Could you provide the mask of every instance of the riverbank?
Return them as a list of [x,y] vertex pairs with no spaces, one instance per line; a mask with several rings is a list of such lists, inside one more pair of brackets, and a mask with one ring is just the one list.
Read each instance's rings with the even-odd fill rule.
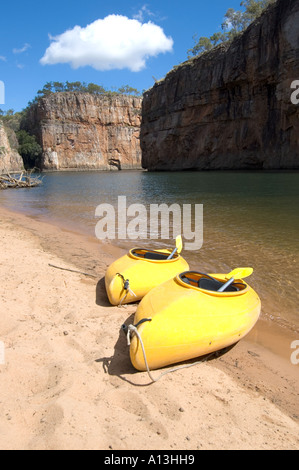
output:
[[[102,449],[106,450],[139,449],[175,450],[218,449],[299,449],[298,380],[298,367],[290,363],[292,333],[275,327],[268,322],[261,321],[249,336],[224,355],[201,365],[165,376],[160,382],[149,386],[148,374],[138,373],[131,366],[125,337],[120,331],[120,326],[134,315],[136,306],[119,309],[108,304],[102,278],[109,263],[122,254],[122,250],[109,244],[101,244],[92,237],[86,236],[39,221],[35,218],[10,212],[0,208],[0,269],[1,281],[0,302],[1,306],[0,339],[5,345],[5,364],[0,366],[0,449]],[[62,270],[57,267],[85,273]]]

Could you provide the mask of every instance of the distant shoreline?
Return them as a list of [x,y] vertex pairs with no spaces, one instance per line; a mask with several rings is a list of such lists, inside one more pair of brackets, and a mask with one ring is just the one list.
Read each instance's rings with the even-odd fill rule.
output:
[[74,168],[56,169],[50,169],[40,170],[41,173],[49,173],[82,172],[100,172],[104,173],[117,172],[130,172],[134,171],[148,173],[189,173],[187,172],[197,173],[195,172],[202,173],[218,173],[222,172],[227,173],[233,172],[234,173],[299,173],[299,169],[252,169],[248,170],[240,169],[202,169],[196,169],[174,170],[171,169],[167,170],[150,170],[142,168],[120,169],[122,170],[114,169],[103,169]]
[[117,172],[128,172],[135,171],[144,172],[148,171],[141,168],[126,168],[119,170],[115,168],[109,169],[105,169],[85,168],[65,168],[63,169],[57,169],[59,170],[53,169],[46,169],[40,170],[42,174],[43,173],[52,173],[79,172],[100,172],[104,173]]

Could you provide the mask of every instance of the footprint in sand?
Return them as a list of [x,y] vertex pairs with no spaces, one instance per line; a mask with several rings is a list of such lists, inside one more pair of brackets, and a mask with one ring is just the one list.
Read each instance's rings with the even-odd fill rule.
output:
[[168,434],[166,429],[160,421],[153,419],[148,407],[140,397],[135,393],[127,391],[126,392],[115,390],[108,394],[107,398],[110,406],[112,405],[120,408],[124,410],[128,413],[132,414],[140,418],[139,421],[145,424],[148,430],[149,430],[153,433],[160,435],[164,439],[168,439]]

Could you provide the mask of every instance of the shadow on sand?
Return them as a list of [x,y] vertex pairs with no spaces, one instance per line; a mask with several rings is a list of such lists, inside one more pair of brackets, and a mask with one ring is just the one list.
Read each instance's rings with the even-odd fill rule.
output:
[[[127,343],[127,339],[122,329],[120,328],[119,336],[117,341],[114,347],[114,354],[109,357],[104,357],[96,359],[96,363],[102,363],[104,373],[108,374],[111,376],[117,376],[122,380],[136,386],[146,386],[150,384],[145,384],[141,385],[135,383],[128,378],[128,376],[136,376],[139,372],[134,369],[131,363],[130,358],[129,347]],[[129,325],[133,323],[134,319],[134,314],[132,314],[126,321],[124,324]]]
[[[102,363],[103,370],[107,374],[118,377],[122,380],[132,385],[139,387],[144,387],[154,384],[151,380],[147,383],[143,384],[139,384],[131,380],[130,377],[137,377],[140,372],[134,369],[131,363],[130,358],[129,346],[127,344],[127,339],[122,329],[120,329],[119,337],[114,348],[114,354],[109,357],[104,357],[96,359],[95,362]],[[180,363],[169,367],[169,368],[185,366],[190,368],[194,364],[195,367],[198,361],[207,362],[213,361],[229,352],[235,345],[232,346],[208,355],[185,362]],[[128,318],[124,324],[127,326],[133,323],[134,318],[134,314]],[[161,371],[156,371],[157,377],[160,375]],[[165,371],[167,371],[166,367]]]
[[104,307],[111,307],[111,305],[107,296],[105,285],[105,276],[98,281],[96,288],[96,305]]

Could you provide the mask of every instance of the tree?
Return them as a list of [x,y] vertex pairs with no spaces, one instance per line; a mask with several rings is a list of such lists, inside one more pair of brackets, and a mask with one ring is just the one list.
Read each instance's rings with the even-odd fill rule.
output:
[[87,92],[91,94],[104,94],[106,90],[101,86],[93,83],[89,83],[87,87]]
[[64,83],[58,82],[53,82],[54,91],[57,92],[63,92],[64,90]]
[[118,93],[122,94],[131,95],[137,96],[141,94],[140,93],[137,89],[133,88],[128,85],[124,85],[118,89]]
[[[200,38],[193,48],[188,50],[188,56],[190,52],[193,56],[196,56],[202,54],[202,53],[210,50],[214,47],[213,46],[211,39],[207,37],[200,37]],[[196,36],[195,36],[193,38],[196,42]]]
[[233,39],[234,37],[245,29],[244,14],[242,11],[236,11],[230,7],[224,16],[225,20],[222,24],[222,29],[227,31],[227,38],[229,39]]
[[204,37],[200,37],[198,41],[197,41],[196,37],[193,37],[196,43],[194,47],[188,50],[188,58],[190,53],[194,56],[200,55],[204,52],[208,51],[220,43],[231,41],[239,34],[245,30],[252,22],[262,14],[266,7],[275,2],[277,0],[242,0],[241,5],[245,10],[243,11],[239,10],[237,11],[232,8],[228,9],[224,17],[224,20],[222,24],[222,32],[214,33],[210,38]]
[[29,134],[24,130],[17,131],[17,136],[19,144],[18,150],[23,159],[25,168],[33,168],[36,164],[36,160],[41,156],[42,150],[41,146],[36,142],[36,137]]
[[246,28],[252,21],[253,21],[260,16],[263,12],[269,5],[269,4],[274,3],[275,0],[244,0],[241,2],[241,6],[245,7],[244,18],[244,22]]
[[70,82],[66,81],[65,87],[65,91],[69,91],[70,92],[74,91],[74,86],[72,82]]
[[15,132],[19,130],[20,128],[20,123],[23,117],[25,111],[17,112],[16,113],[11,109],[5,112],[1,110],[0,111],[0,119],[7,128],[11,129]]
[[38,95],[45,96],[50,94],[54,91],[52,91],[53,86],[53,82],[47,82],[44,86],[42,90],[38,90]]
[[217,32],[218,33],[214,33],[210,38],[210,40],[214,48],[218,43],[225,41],[226,40],[226,36],[225,33]]

